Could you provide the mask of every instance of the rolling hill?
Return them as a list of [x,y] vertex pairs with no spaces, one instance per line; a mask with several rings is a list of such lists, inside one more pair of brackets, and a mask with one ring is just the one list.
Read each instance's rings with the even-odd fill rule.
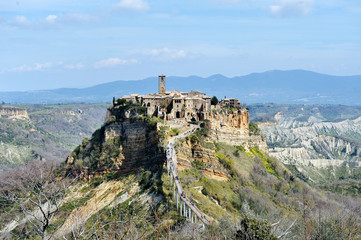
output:
[[[210,76],[206,78],[196,76],[180,77],[171,76],[167,78],[167,90],[171,90],[176,89],[182,91],[198,90],[206,93],[210,96],[215,96],[222,98],[225,96],[239,98],[242,102],[249,103],[263,103],[268,102],[294,104],[328,104],[361,105],[361,100],[358,95],[361,90],[361,76],[334,76],[301,70],[281,71],[276,70],[260,73],[255,73],[243,76],[229,78],[219,74]],[[120,97],[127,94],[134,93],[144,94],[157,92],[157,77],[153,76],[142,80],[128,81],[116,81],[81,89],[71,88],[65,88],[50,90],[45,90],[22,92],[0,92],[0,101],[8,103],[55,103],[78,102],[103,102],[108,101],[114,97]]]

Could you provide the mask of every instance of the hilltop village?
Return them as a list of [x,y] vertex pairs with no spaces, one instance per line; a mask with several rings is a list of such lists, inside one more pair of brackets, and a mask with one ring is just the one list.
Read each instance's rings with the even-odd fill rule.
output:
[[211,98],[204,93],[197,91],[192,91],[188,93],[177,91],[179,90],[166,91],[166,75],[159,75],[158,82],[159,92],[156,94],[150,94],[144,95],[134,94],[123,96],[122,98],[133,103],[137,103],[146,108],[146,114],[149,116],[154,116],[166,121],[177,120],[180,122],[208,121],[209,128],[215,130],[229,130],[234,130],[243,135],[248,135],[249,117],[248,109],[235,98],[226,98],[217,103],[212,106]]
[[[67,158],[67,167],[70,172],[80,172],[82,176],[87,176],[100,174],[114,170],[125,172],[130,172],[150,164],[161,163],[165,160],[159,143],[167,136],[172,137],[167,131],[177,131],[181,137],[187,132],[189,133],[197,128],[207,128],[208,141],[221,142],[235,146],[242,146],[246,149],[257,147],[263,152],[268,153],[267,145],[262,136],[258,134],[252,134],[249,127],[249,110],[236,99],[226,98],[218,102],[213,100],[204,93],[197,91],[186,93],[175,90],[166,92],[166,77],[162,74],[158,79],[159,92],[155,94],[140,95],[136,94],[127,95],[113,101],[113,106],[108,107],[105,125],[92,137],[91,141],[86,141]],[[210,151],[205,149],[200,150],[193,146],[192,155],[199,151],[198,156],[203,156],[200,161],[208,162],[206,155],[214,159],[214,153],[200,153]],[[115,151],[111,146],[112,141],[118,143]],[[82,167],[76,168],[80,160]],[[186,158],[180,155],[180,162]],[[219,172],[214,169],[210,172]],[[88,157],[89,151],[93,153]],[[112,155],[106,154],[113,151]]]

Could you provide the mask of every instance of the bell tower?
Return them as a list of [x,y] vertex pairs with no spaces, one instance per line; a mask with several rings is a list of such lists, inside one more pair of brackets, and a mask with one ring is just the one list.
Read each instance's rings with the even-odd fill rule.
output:
[[159,75],[158,80],[159,78],[159,94],[165,94],[166,88],[166,76],[164,75]]

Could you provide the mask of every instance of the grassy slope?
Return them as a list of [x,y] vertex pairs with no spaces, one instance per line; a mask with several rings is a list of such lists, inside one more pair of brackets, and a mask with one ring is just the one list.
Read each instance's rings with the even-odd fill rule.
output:
[[[207,178],[202,174],[201,169],[192,168],[179,173],[186,195],[191,197],[199,208],[206,214],[220,223],[225,219],[238,220],[243,216],[248,216],[258,219],[267,219],[270,223],[281,221],[275,232],[284,230],[294,219],[298,224],[292,228],[292,235],[298,238],[304,235],[305,231],[311,235],[317,235],[317,224],[320,224],[317,215],[331,228],[336,228],[333,221],[339,221],[341,228],[337,228],[339,232],[354,230],[353,226],[344,226],[341,219],[351,218],[360,219],[360,214],[358,210],[355,217],[350,209],[356,206],[360,198],[350,198],[325,192],[312,188],[294,175],[276,159],[267,156],[257,149],[251,149],[247,153],[243,149],[220,143],[213,143],[219,160],[229,172],[229,181],[223,182]],[[166,196],[170,198],[172,193],[169,184],[169,178],[163,174],[163,178]],[[334,211],[343,211],[348,214],[347,217],[338,215]],[[308,210],[304,212],[303,206],[307,206]],[[359,222],[356,228],[361,227]],[[360,235],[360,229],[356,231]]]
[[[228,235],[224,232],[236,232],[235,227],[240,219],[258,219],[255,223],[266,220],[265,224],[280,222],[273,229],[273,233],[277,235],[286,229],[294,219],[296,223],[288,237],[303,240],[305,235],[317,237],[319,226],[323,223],[322,233],[338,234],[339,239],[358,239],[349,237],[350,231],[355,236],[361,236],[360,213],[352,209],[360,199],[350,199],[337,195],[319,191],[308,186],[290,172],[276,159],[266,156],[256,148],[247,152],[241,147],[235,147],[220,143],[207,143],[208,148],[212,144],[218,158],[228,172],[229,181],[223,182],[208,178],[204,176],[200,165],[196,165],[190,169],[178,172],[186,195],[208,216],[213,219],[213,224],[202,233],[195,233],[176,212],[169,178],[164,167],[155,171],[143,171],[125,176],[110,173],[90,181],[83,180],[78,182],[69,192],[68,197],[53,223],[50,230],[58,236],[65,234],[71,239],[70,228],[76,226],[80,228],[77,239],[114,239],[126,238],[165,239],[169,233],[171,239],[193,239],[189,235],[192,231],[198,239],[206,239],[216,235],[213,239],[223,239],[227,235],[228,240],[236,235]],[[19,226],[12,232],[19,237],[29,225]]]
[[[287,215],[291,217],[296,215],[298,210],[297,195],[304,187],[302,183],[298,180],[284,168],[280,164],[276,159],[266,157],[262,152],[257,149],[252,149],[251,152],[245,152],[234,147],[221,143],[216,143],[215,148],[217,149],[216,154],[220,161],[228,171],[230,176],[229,181],[225,182],[215,180],[204,177],[200,169],[193,168],[180,172],[180,178],[186,193],[191,195],[194,200],[203,211],[212,218],[219,220],[224,217],[229,215],[235,219],[239,218],[244,213],[245,209],[250,209],[253,216],[260,215],[267,215],[270,213],[280,215]],[[166,176],[163,182],[169,183]]]
[[88,136],[104,122],[104,117],[106,108],[106,104],[72,104],[62,105],[20,105],[28,111],[30,120],[13,120],[5,118],[0,118],[0,142],[2,142],[0,158],[0,164],[11,165],[17,165],[39,157],[38,155],[49,160],[63,161],[68,154],[81,142],[83,138]]
[[[172,224],[179,219],[176,212],[169,210],[161,192],[158,190],[162,184],[159,180],[160,172],[141,171],[141,172],[115,178],[113,174],[107,174],[102,177],[94,179],[90,181],[80,180],[75,183],[69,190],[67,196],[52,222],[48,230],[48,235],[53,235],[56,239],[65,236],[69,239],[93,239],[97,238],[110,239],[120,239],[126,235],[130,238],[139,238],[140,235],[147,239],[153,239],[158,233],[158,229],[163,230],[160,234],[164,239],[167,219],[173,219]],[[16,238],[22,238],[29,237],[32,239],[37,239],[36,233],[31,231],[32,226],[29,222],[20,224],[12,231],[12,235]],[[1,212],[2,216],[0,223],[1,228],[10,222],[17,210],[12,208],[11,213]]]

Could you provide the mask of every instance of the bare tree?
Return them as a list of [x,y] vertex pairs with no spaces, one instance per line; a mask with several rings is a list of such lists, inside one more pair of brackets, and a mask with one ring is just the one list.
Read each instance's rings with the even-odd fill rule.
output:
[[[42,239],[48,239],[48,230],[52,220],[55,215],[59,210],[60,205],[66,194],[67,190],[71,183],[70,179],[63,179],[57,178],[54,170],[55,168],[53,164],[49,164],[38,162],[24,165],[15,170],[2,175],[0,181],[0,187],[1,205],[10,205],[17,210],[18,215],[20,215],[20,223],[27,224],[31,224],[31,229],[22,233],[27,235],[38,234],[42,235]],[[16,228],[19,224],[16,224],[12,229],[7,229],[11,231]],[[6,234],[3,230],[2,234]]]

